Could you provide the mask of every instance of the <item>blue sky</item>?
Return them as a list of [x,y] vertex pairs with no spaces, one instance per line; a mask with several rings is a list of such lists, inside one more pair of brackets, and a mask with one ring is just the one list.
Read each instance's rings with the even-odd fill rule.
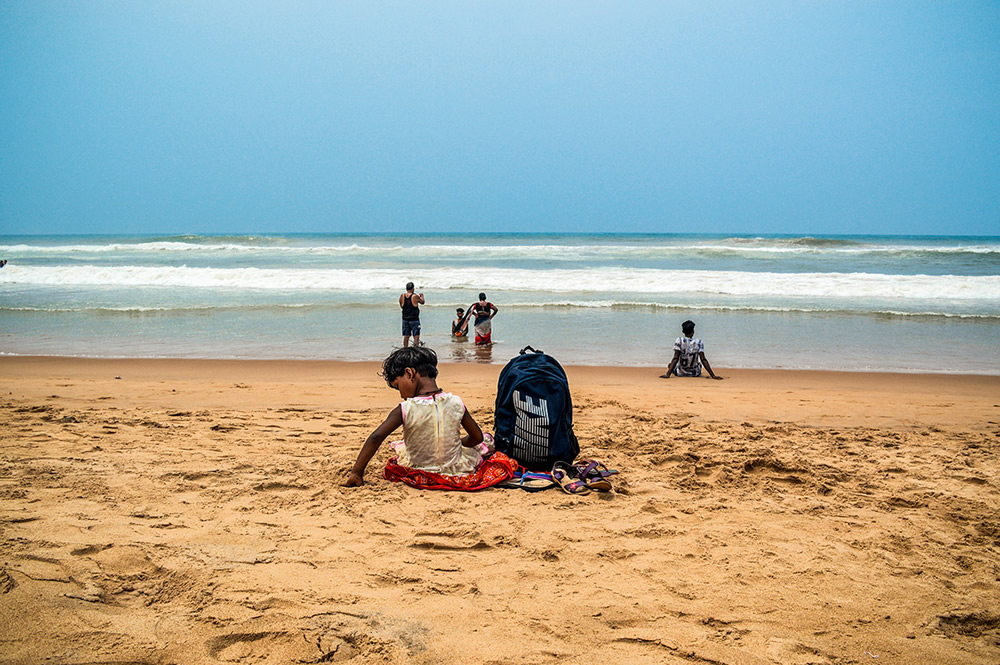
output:
[[375,231],[596,231],[754,233],[1000,234],[1000,3],[861,0],[857,2],[351,2],[0,2],[0,233],[229,233]]

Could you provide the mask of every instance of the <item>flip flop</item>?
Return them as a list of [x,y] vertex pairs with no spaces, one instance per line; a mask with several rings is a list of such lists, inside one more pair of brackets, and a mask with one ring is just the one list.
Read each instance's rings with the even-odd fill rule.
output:
[[589,489],[580,477],[576,468],[565,462],[556,462],[552,471],[552,477],[554,481],[558,483],[565,493],[577,495],[589,493]]
[[535,492],[545,490],[557,486],[557,484],[549,473],[535,473],[530,472],[504,480],[495,486],[506,489],[521,489],[530,492]]
[[583,460],[575,463],[574,466],[585,486],[589,489],[601,491],[608,491],[613,488],[607,477],[618,473],[618,470],[608,470],[604,464],[594,460]]
[[550,474],[540,473],[529,473],[522,474],[520,482],[520,488],[526,491],[533,492],[540,491],[554,487],[557,485]]

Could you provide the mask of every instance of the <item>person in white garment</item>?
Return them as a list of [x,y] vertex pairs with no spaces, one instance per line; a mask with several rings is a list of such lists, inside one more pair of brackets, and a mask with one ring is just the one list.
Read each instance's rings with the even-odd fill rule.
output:
[[682,330],[683,336],[677,338],[674,344],[674,354],[665,373],[660,378],[668,379],[674,375],[684,377],[701,377],[703,365],[710,379],[722,380],[722,376],[717,376],[713,371],[704,353],[704,344],[700,338],[694,338],[695,325],[692,321],[688,320],[682,323]]

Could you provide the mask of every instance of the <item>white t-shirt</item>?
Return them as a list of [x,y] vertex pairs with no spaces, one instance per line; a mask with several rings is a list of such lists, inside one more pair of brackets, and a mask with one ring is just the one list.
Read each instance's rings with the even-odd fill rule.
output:
[[699,354],[703,352],[704,348],[703,341],[699,338],[689,338],[681,336],[676,339],[673,350],[681,352],[675,370],[676,375],[696,377],[701,376],[701,364]]

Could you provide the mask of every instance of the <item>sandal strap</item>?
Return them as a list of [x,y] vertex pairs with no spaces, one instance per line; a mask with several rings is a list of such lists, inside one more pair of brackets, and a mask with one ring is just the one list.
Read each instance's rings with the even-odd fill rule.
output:
[[585,478],[591,477],[605,479],[612,475],[619,474],[618,470],[609,470],[604,464],[594,460],[585,460],[575,465],[581,476]]

